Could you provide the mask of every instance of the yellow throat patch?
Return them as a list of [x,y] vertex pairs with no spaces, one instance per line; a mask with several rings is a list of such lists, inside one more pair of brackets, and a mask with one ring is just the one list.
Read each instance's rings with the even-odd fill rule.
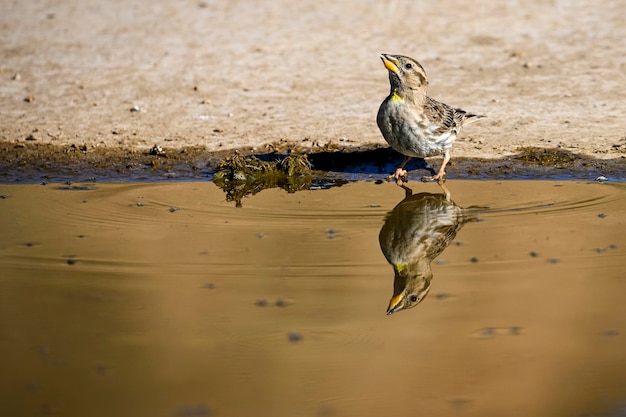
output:
[[394,266],[397,272],[401,272],[407,268],[407,264],[399,263],[395,263]]
[[399,95],[398,95],[396,91],[393,91],[392,96],[391,94],[390,101],[392,102],[396,102],[403,101],[403,98]]

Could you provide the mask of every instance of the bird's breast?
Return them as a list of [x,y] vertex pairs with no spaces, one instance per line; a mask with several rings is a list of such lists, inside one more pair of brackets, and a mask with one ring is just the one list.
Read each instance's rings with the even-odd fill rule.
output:
[[442,154],[451,147],[457,135],[456,131],[451,129],[443,133],[439,130],[440,126],[430,121],[419,108],[401,99],[395,99],[391,96],[380,105],[377,120],[378,125],[385,140],[396,150],[405,155],[416,157],[427,157]]

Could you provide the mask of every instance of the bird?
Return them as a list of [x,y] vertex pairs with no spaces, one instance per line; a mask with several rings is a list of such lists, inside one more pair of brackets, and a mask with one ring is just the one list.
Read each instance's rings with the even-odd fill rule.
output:
[[392,265],[394,272],[394,291],[387,309],[387,316],[414,307],[424,300],[430,290],[433,276],[431,262],[447,248],[465,223],[478,220],[478,214],[482,208],[474,207],[464,209],[454,203],[450,198],[450,193],[442,186],[445,192],[440,194],[430,193],[413,194],[411,189],[402,184],[405,191],[405,198],[388,213],[379,234],[379,242],[382,252],[388,263]]
[[377,115],[377,124],[384,138],[392,148],[406,157],[395,173],[389,176],[388,180],[395,179],[400,186],[407,173],[403,166],[413,157],[422,158],[444,154],[441,166],[435,175],[421,178],[423,182],[434,181],[441,183],[445,180],[445,168],[450,159],[450,150],[462,127],[478,120],[486,116],[469,113],[459,108],[454,108],[427,96],[428,80],[424,69],[420,63],[412,58],[401,55],[381,54],[380,57],[389,74],[390,93],[380,105]]

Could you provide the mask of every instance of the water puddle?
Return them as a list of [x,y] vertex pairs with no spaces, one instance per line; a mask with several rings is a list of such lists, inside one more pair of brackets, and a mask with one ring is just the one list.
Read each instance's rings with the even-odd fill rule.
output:
[[448,181],[449,199],[436,184],[409,183],[411,191],[388,183],[358,182],[332,188],[289,193],[273,188],[242,199],[240,208],[212,183],[0,185],[0,343],[2,415],[129,416],[385,416],[395,415],[536,416],[622,415],[626,402],[626,188],[623,184],[534,181]]

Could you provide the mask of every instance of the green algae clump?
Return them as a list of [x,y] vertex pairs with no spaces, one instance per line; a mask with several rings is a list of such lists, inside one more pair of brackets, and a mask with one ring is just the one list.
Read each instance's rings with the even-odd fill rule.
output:
[[291,154],[281,159],[271,160],[261,160],[255,156],[242,156],[239,152],[227,158],[219,164],[213,180],[216,185],[226,192],[228,201],[235,201],[237,206],[241,208],[241,199],[247,195],[254,194],[268,188],[281,188],[291,193],[310,188],[313,176],[312,168],[306,154]]

